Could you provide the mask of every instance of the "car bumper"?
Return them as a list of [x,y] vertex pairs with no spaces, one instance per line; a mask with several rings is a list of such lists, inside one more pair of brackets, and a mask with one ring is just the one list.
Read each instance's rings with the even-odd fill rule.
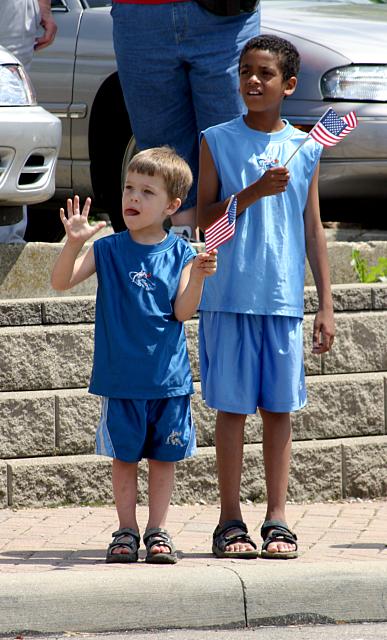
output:
[[24,107],[0,107],[0,206],[30,204],[41,202],[50,198],[55,190],[55,167],[61,141],[61,124],[59,119],[38,106]]
[[330,158],[322,159],[321,164],[319,182],[319,189],[320,197],[325,199],[332,198],[387,198],[387,160],[357,160],[351,159],[335,160]]

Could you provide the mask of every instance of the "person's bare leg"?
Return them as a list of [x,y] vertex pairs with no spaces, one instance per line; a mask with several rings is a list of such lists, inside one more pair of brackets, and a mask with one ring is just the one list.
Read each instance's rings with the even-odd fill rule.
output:
[[[240,488],[243,456],[244,428],[246,415],[229,413],[220,411],[217,413],[215,439],[216,441],[216,453],[219,489],[221,505],[220,524],[229,520],[243,520],[240,505]],[[251,544],[238,542],[227,546],[225,550],[233,552],[255,551]]]
[[[267,493],[267,509],[265,521],[274,519],[286,522],[285,512],[288,484],[292,438],[291,423],[289,413],[274,413],[260,409],[263,425],[263,452]],[[267,551],[272,553],[276,552],[295,551],[295,545],[279,541],[269,544]]]
[[171,217],[171,224],[178,227],[187,225],[191,228],[192,234],[192,239],[199,241],[200,237],[199,234],[199,230],[197,226],[197,220],[196,207],[192,207],[179,213],[173,214]]
[[[149,471],[148,480],[149,510],[149,515],[146,530],[153,528],[165,528],[168,511],[174,486],[175,462],[166,462],[154,460],[148,460]],[[152,546],[152,553],[169,553],[170,549],[165,546],[159,545]]]
[[[119,521],[119,529],[124,528],[131,528],[138,531],[138,526],[136,518],[137,488],[137,463],[128,463],[117,459],[113,459],[112,472],[112,481],[115,504]],[[117,547],[111,552],[122,554],[129,553],[128,549],[124,547]]]

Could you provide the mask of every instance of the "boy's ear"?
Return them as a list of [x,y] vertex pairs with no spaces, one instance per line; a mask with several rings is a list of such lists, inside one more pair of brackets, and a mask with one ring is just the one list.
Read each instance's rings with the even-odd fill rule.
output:
[[295,76],[291,76],[285,83],[284,95],[285,97],[289,96],[293,94],[296,88],[297,84],[297,79]]
[[167,206],[165,210],[165,213],[170,216],[174,214],[180,207],[182,203],[181,199],[180,198],[176,198],[172,200],[171,200],[169,204]]

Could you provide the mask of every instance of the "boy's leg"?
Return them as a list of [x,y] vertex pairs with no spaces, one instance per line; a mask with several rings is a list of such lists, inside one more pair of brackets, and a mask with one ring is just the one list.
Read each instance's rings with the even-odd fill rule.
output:
[[[153,528],[165,528],[168,511],[174,486],[175,462],[167,462],[148,459],[149,470],[148,481],[149,516],[146,531]],[[170,548],[162,545],[154,545],[152,548],[152,553],[170,553]]]
[[[244,430],[246,415],[218,411],[217,415],[215,436],[216,442],[216,452],[219,488],[221,505],[221,510],[219,522],[221,524],[226,521],[231,520],[242,520],[240,504],[240,488],[243,456]],[[224,551],[231,552],[255,551],[250,543],[237,542],[226,547]]]
[[[138,526],[136,518],[137,488],[137,463],[128,463],[117,459],[113,459],[112,472],[112,477],[113,491],[117,513],[119,521],[119,529],[126,528],[131,528],[138,532]],[[112,552],[113,554],[117,553],[122,554],[129,553],[128,547],[115,547]],[[126,542],[124,537],[121,542]]]
[[[266,520],[281,520],[286,522],[285,513],[292,439],[290,413],[278,413],[270,412],[260,409],[263,425],[263,452],[267,493],[267,505]],[[294,551],[297,546],[281,541],[270,543],[267,550],[272,553],[279,552]]]

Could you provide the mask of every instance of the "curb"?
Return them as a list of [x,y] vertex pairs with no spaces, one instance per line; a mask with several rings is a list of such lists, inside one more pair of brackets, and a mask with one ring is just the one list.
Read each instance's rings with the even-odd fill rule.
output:
[[244,627],[251,625],[283,625],[306,623],[376,622],[387,621],[387,578],[385,567],[377,562],[358,563],[342,562],[330,562],[305,564],[272,560],[266,563],[245,564],[238,562],[219,567],[209,566],[197,568],[127,566],[113,569],[111,573],[104,570],[57,571],[33,573],[0,575],[0,633],[93,632],[156,629]]

